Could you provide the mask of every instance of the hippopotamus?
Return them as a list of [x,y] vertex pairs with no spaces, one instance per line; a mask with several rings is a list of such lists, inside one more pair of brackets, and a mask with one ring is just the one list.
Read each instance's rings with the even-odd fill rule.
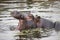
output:
[[[32,14],[22,14],[22,13],[20,13],[19,11],[13,11],[13,12],[11,12],[11,15],[15,18],[19,20],[19,24],[18,24],[19,26],[18,27],[19,29],[22,29],[25,28],[26,29],[26,28],[30,28],[31,27],[31,28],[36,28],[37,26],[36,23],[34,22],[35,17]],[[44,19],[44,18],[40,18],[40,24],[37,25],[40,27],[40,26],[43,26],[44,28],[50,28],[50,29],[54,27],[54,23],[47,19]],[[25,25],[22,28],[21,23],[22,23],[22,25]],[[23,23],[23,21],[25,22]],[[25,24],[24,24],[25,23]]]
[[[35,27],[34,20],[33,22],[33,18],[32,16],[31,18],[32,14],[23,14],[18,11],[14,11],[10,13],[12,14],[11,15],[15,18],[19,20],[18,27],[19,31],[21,29],[22,30],[23,29],[27,29],[31,27],[33,27],[31,28]],[[25,21],[23,24],[22,20]],[[25,26],[21,26],[21,24],[23,25]]]

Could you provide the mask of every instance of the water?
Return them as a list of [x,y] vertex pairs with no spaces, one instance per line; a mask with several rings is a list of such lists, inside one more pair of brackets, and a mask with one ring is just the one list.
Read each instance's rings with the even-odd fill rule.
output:
[[[42,16],[40,17],[48,19],[54,22],[56,21],[60,21],[60,2],[59,1],[51,2],[45,2],[37,3],[37,2],[33,4],[31,4],[32,8],[31,8],[27,6],[30,6],[25,3],[26,1],[26,0],[22,3],[19,3],[22,1],[18,0],[16,1],[13,0],[14,3],[12,3],[12,0],[8,1],[5,1],[5,3],[3,2],[0,3],[0,40],[16,40],[16,38],[14,36],[16,32],[19,32],[14,29],[17,27],[18,21],[17,19],[13,18],[10,14],[11,11],[15,10],[22,11],[31,11],[31,12],[35,17],[36,14]],[[41,38],[39,39],[35,38],[32,40],[58,40],[60,36],[58,36],[60,33],[55,31],[54,29],[52,34],[51,32],[51,36],[49,37]],[[12,30],[9,28],[14,28]],[[26,9],[29,8],[31,9]],[[8,4],[8,2],[9,2],[9,3]],[[10,2],[11,2],[11,3],[10,4]],[[24,9],[25,10],[23,10],[23,9]],[[39,12],[38,13],[38,11],[39,11]],[[26,12],[24,12],[24,13],[25,13]],[[58,33],[58,34],[57,35],[57,33]]]

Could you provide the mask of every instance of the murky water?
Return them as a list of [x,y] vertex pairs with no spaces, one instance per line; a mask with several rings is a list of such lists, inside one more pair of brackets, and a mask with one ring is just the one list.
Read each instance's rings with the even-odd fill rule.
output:
[[[28,11],[32,11],[31,12],[35,17],[36,14],[42,16],[40,17],[48,19],[52,21],[54,21],[52,22],[59,21],[60,23],[60,1],[50,2],[36,2],[30,5],[27,5],[26,0],[21,1],[19,0],[14,1],[16,0],[10,0],[8,1],[1,1],[0,4],[0,40],[16,40],[16,38],[14,36],[16,32],[19,32],[15,30],[14,29],[15,29],[16,26],[17,28],[18,20],[14,18],[10,15],[11,10],[12,11],[15,10],[22,11],[27,11],[26,14]],[[53,34],[52,32],[50,37],[49,37],[38,39],[33,39],[36,40],[50,40],[48,39],[53,40],[58,40],[58,36],[56,32],[57,31],[53,31]],[[14,30],[15,31],[12,31],[12,30]],[[11,28],[13,29],[11,30]],[[24,13],[25,13],[26,12],[24,12]]]

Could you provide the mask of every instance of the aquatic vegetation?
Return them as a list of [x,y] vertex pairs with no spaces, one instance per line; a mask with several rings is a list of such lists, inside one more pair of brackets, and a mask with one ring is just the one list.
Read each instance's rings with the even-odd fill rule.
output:
[[36,28],[34,29],[22,30],[21,32],[17,33],[18,34],[14,36],[16,37],[19,36],[21,38],[31,38],[29,37],[36,38],[40,38],[45,36],[46,38],[48,36],[47,32],[49,31],[47,29],[43,30],[42,28]]

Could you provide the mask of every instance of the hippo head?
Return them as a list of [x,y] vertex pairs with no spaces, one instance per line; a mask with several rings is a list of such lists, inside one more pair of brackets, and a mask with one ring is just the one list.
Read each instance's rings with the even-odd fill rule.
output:
[[22,13],[21,13],[18,11],[14,11],[12,12],[11,13],[11,14],[14,18],[19,19],[20,19],[20,16],[23,16]]

